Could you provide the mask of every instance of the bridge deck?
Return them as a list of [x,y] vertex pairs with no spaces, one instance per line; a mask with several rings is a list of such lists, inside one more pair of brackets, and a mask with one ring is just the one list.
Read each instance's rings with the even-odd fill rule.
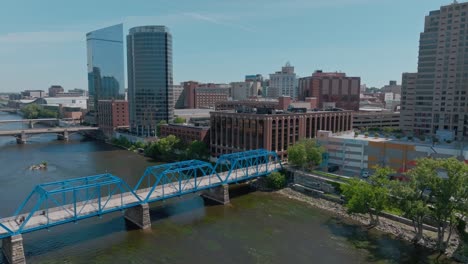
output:
[[[275,170],[281,167],[281,163],[270,163],[231,171],[231,174],[227,182],[221,180],[227,178],[229,171],[216,174],[212,174],[202,177],[190,179],[182,185],[180,181],[177,181],[157,186],[148,198],[148,194],[151,192],[151,188],[137,190],[136,193],[140,200],[131,192],[126,192],[115,197],[107,196],[81,203],[69,204],[63,206],[51,208],[46,211],[35,213],[29,220],[23,229],[28,230],[35,230],[45,228],[54,223],[60,224],[73,221],[77,216],[84,218],[98,215],[100,207],[105,207],[106,213],[126,209],[144,203],[145,199],[149,202],[153,202],[168,199],[172,197],[200,191],[210,188],[218,186],[224,183],[230,183],[246,180],[252,177],[257,177],[262,175],[262,173]],[[24,214],[19,216],[0,219],[0,223],[15,232],[20,229],[22,223],[17,220],[23,216],[27,218],[28,214]],[[0,236],[4,235],[9,232],[0,226]]]
[[100,129],[97,127],[77,126],[75,127],[65,127],[47,128],[27,129],[5,130],[0,130],[0,136],[12,136],[20,134],[24,132],[26,134],[37,134],[52,133],[56,134],[57,133],[62,133],[66,131],[70,132],[70,133],[74,132],[83,131],[91,131]]

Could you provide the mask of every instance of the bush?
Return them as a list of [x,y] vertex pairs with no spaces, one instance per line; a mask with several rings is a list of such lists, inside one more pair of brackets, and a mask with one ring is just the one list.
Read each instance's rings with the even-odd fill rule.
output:
[[401,139],[402,137],[402,135],[401,134],[397,134],[394,136],[398,139]]
[[364,135],[366,138],[370,135],[369,134],[368,132],[365,132]]
[[286,179],[285,175],[278,172],[274,172],[267,176],[267,185],[269,188],[276,189],[280,189],[286,186]]

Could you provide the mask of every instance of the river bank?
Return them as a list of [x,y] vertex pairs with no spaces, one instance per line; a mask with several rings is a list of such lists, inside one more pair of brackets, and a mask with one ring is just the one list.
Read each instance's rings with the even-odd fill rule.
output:
[[[346,209],[343,205],[336,203],[327,200],[306,195],[288,187],[275,192],[291,199],[306,203],[314,207],[330,212],[339,217],[345,219],[350,220],[364,226],[369,226],[370,220],[367,215],[351,215],[347,213]],[[406,225],[380,216],[380,221],[379,225],[373,227],[369,227],[394,236],[398,239],[411,242],[415,235],[414,229],[412,226]],[[460,241],[458,236],[455,231],[451,238],[445,254],[448,258],[452,258],[463,263],[468,263],[468,258],[465,256],[461,256],[455,253],[459,245]],[[436,246],[437,233],[429,230],[424,230],[423,234],[424,238],[424,241],[417,244],[431,250],[435,250]]]

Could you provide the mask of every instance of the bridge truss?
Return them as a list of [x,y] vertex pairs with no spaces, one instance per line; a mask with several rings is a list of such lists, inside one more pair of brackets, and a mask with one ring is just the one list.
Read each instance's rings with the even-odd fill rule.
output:
[[260,149],[256,150],[221,155],[215,164],[197,160],[191,160],[159,165],[148,167],[133,189],[120,178],[111,174],[105,174],[41,184],[36,186],[15,213],[12,217],[0,219],[0,238],[26,233],[91,217],[122,210],[142,204],[168,199],[172,197],[198,192],[225,184],[244,181],[253,178],[267,175],[282,168],[281,161],[275,152]]

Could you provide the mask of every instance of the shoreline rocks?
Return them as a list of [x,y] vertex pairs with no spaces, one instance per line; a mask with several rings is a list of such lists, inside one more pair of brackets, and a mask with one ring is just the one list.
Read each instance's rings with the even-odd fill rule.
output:
[[[364,215],[352,215],[348,214],[345,207],[341,205],[324,199],[312,197],[287,187],[275,192],[277,193],[291,199],[303,202],[315,207],[331,213],[343,219],[352,221],[364,226],[369,226],[370,220],[368,216]],[[380,222],[379,225],[372,227],[379,231],[392,235],[399,239],[412,243],[415,235],[414,228],[411,226],[394,221],[383,217],[379,217]],[[428,230],[424,230],[424,240],[420,241],[416,244],[432,250],[436,250],[437,233]],[[459,238],[455,231],[452,235],[445,253],[449,257],[454,257],[457,259],[455,252],[459,245]]]

